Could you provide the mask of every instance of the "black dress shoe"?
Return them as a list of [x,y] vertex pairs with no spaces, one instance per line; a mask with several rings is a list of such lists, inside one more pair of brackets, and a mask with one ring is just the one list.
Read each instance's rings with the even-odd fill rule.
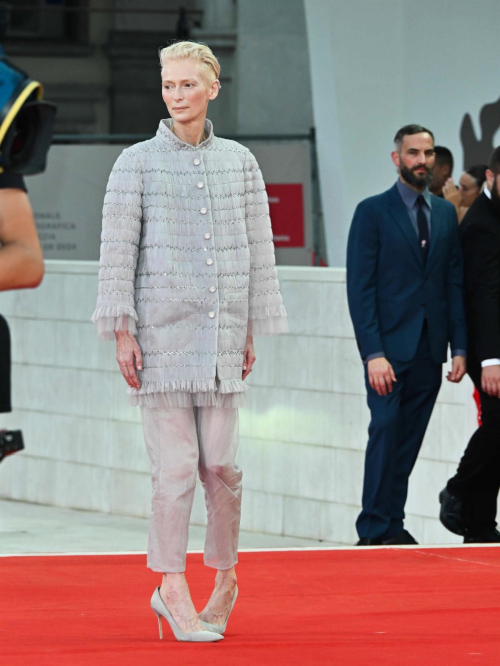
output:
[[439,499],[441,506],[439,518],[444,527],[451,532],[460,536],[465,536],[466,532],[466,529],[463,524],[462,515],[462,502],[457,498],[449,493],[449,492],[445,487],[439,495]]
[[383,540],[383,545],[418,545],[418,542],[414,538],[407,530],[403,529],[400,533],[388,539]]
[[479,532],[474,532],[468,531],[464,539],[464,543],[500,543],[500,531],[492,527],[491,529]]
[[375,538],[363,537],[359,539],[359,540],[356,544],[356,546],[371,546],[382,545],[382,540],[379,538]]

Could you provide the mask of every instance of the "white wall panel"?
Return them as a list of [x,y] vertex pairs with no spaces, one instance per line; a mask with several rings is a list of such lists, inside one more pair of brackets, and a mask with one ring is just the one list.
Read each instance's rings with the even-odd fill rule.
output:
[[[241,441],[237,459],[243,470],[242,529],[348,543],[356,541],[354,524],[359,509],[369,414],[367,409],[362,368],[347,312],[344,270],[282,267],[278,269],[292,328],[289,335],[255,340],[258,361],[249,381],[249,407],[240,412]],[[2,427],[22,428],[27,449],[0,464],[0,497],[146,517],[150,507],[149,459],[144,448],[139,410],[128,406],[125,384],[116,366],[114,344],[97,341],[94,325],[89,323],[97,290],[97,263],[50,261],[40,289],[0,294],[0,312],[6,315],[12,330],[14,352],[13,383],[14,413],[3,415]],[[475,411],[469,379],[460,386],[443,386],[410,486],[407,524],[421,543],[458,541],[439,525],[437,495],[454,470],[475,424]],[[203,493],[197,488],[191,522],[206,524]]]

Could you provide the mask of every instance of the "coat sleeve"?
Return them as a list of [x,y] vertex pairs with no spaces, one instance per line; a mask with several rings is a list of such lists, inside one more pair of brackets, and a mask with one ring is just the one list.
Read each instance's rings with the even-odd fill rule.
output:
[[99,280],[97,303],[92,319],[97,325],[99,338],[106,340],[113,340],[115,330],[127,330],[133,334],[137,333],[136,324],[138,317],[135,307],[135,271],[139,254],[142,214],[142,173],[137,154],[126,148],[118,158],[111,172],[106,190],[103,209],[103,222],[101,240]]
[[500,245],[498,235],[492,230],[483,225],[473,224],[467,230],[462,239],[465,261],[467,293],[467,299],[470,306],[470,317],[469,321],[471,341],[478,358],[481,361],[500,357]]
[[275,264],[275,256],[268,202],[264,181],[260,169],[254,156],[249,152],[246,158],[244,167],[245,183],[245,217],[250,255],[249,302],[249,332],[256,336],[281,334],[288,332],[287,316],[280,291]]
[[450,346],[453,354],[456,350],[467,350],[467,328],[465,316],[464,301],[463,266],[462,250],[460,239],[459,226],[455,211],[453,209],[451,219],[451,247],[450,256],[447,274],[447,297],[449,317],[449,334]]
[[377,293],[376,286],[380,243],[378,225],[369,204],[365,201],[358,205],[354,215],[349,234],[347,252],[347,287],[348,303],[356,337],[362,358],[385,352],[380,335],[377,308]]

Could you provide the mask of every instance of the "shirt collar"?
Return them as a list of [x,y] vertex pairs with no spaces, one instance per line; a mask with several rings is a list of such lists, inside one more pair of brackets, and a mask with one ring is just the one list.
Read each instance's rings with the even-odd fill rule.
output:
[[492,198],[491,192],[490,191],[487,186],[486,188],[485,186],[484,190],[483,190],[485,195],[491,200]]
[[179,150],[188,150],[192,151],[207,148],[212,144],[214,137],[213,126],[210,120],[206,119],[205,124],[204,131],[207,136],[205,140],[196,146],[186,143],[180,139],[172,132],[173,120],[171,117],[160,121],[156,136],[161,140],[169,144],[173,148]]
[[420,194],[405,184],[399,179],[396,183],[397,188],[400,195],[408,209],[412,209],[415,205],[416,201],[421,193],[425,202],[430,210],[431,206],[431,195],[429,189],[426,187]]

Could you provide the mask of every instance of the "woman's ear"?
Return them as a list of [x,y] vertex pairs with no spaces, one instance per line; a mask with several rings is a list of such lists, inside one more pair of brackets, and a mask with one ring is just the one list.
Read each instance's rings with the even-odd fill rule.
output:
[[221,85],[220,81],[217,78],[211,85],[209,98],[210,100],[214,100],[218,95]]

